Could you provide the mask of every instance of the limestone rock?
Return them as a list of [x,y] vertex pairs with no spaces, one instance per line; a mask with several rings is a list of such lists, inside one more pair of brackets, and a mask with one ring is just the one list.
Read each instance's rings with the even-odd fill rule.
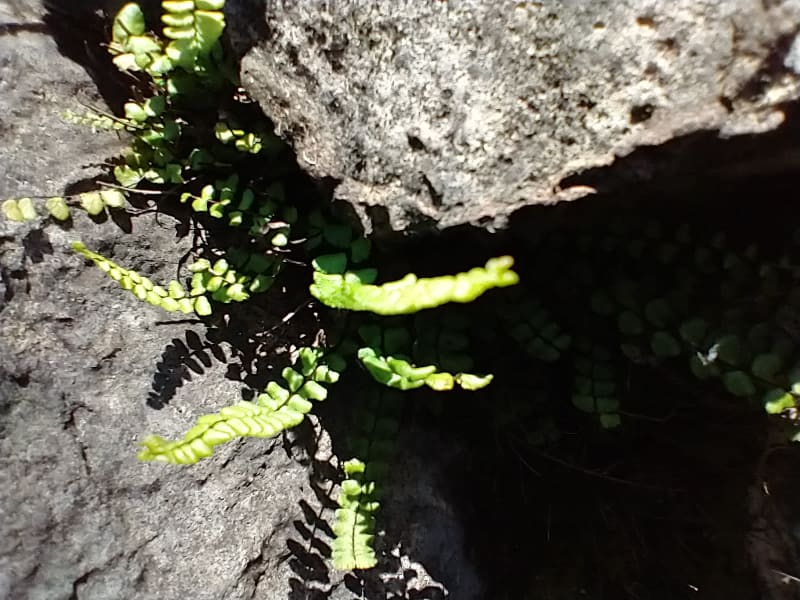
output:
[[[727,135],[768,131],[781,123],[781,104],[798,97],[800,86],[789,51],[800,20],[800,1],[718,0],[619,0],[535,2],[285,2],[240,2],[230,3],[229,13],[241,52],[243,83],[296,149],[300,163],[318,178],[333,178],[335,199],[351,202],[367,229],[409,231],[474,224],[490,228],[502,227],[511,213],[522,206],[579,198],[593,190],[561,183],[584,170],[608,164],[639,147],[662,143],[701,130]],[[265,27],[253,26],[254,6],[260,5]]]

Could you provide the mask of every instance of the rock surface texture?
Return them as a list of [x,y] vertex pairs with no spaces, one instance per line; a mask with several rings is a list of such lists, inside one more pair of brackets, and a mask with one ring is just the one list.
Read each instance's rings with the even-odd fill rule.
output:
[[[235,31],[254,31],[250,39],[241,40],[243,83],[295,147],[301,164],[317,177],[335,180],[335,198],[352,204],[367,229],[405,231],[475,224],[490,228],[503,226],[512,212],[522,206],[579,198],[593,190],[564,180],[587,169],[610,164],[639,147],[659,144],[694,132],[713,131],[725,136],[767,131],[782,123],[781,105],[798,97],[800,81],[791,68],[799,63],[790,48],[800,25],[800,0],[746,0],[619,0],[535,2],[464,2],[266,2],[232,2],[228,8]],[[267,27],[253,28],[254,6],[261,4]]]
[[[189,468],[137,462],[135,445],[147,432],[174,437],[189,428],[196,417],[241,399],[242,383],[225,371],[241,348],[236,342],[210,342],[204,324],[188,322],[139,302],[68,249],[70,241],[78,239],[115,260],[163,282],[175,277],[177,261],[191,247],[191,238],[176,239],[176,221],[165,215],[127,216],[119,211],[99,224],[80,214],[69,227],[39,223],[13,224],[0,218],[0,598],[18,600],[130,600],[146,598],[216,600],[348,599],[362,596],[338,574],[302,549],[313,543],[302,534],[317,525],[312,515],[332,518],[312,490],[309,467],[324,459],[325,447],[314,461],[304,447],[275,440],[251,440],[222,448],[213,459]],[[0,0],[0,198],[60,194],[72,184],[98,175],[97,164],[121,150],[118,137],[64,122],[60,116],[64,110],[83,111],[82,103],[103,106],[92,79],[82,67],[62,56],[42,20],[46,11],[33,0]],[[415,548],[405,545],[384,562],[372,582],[380,598],[414,589],[430,590],[426,598],[443,598],[445,585],[436,582],[414,558]],[[434,492],[431,479],[417,475],[419,490],[412,503],[395,505],[402,523],[386,526],[400,532],[419,512],[429,518],[448,507]],[[481,597],[474,575],[457,568],[450,553],[442,572],[453,577],[453,594],[468,599]],[[423,558],[433,555],[430,548],[451,547],[460,552],[458,525],[452,518],[419,546]]]

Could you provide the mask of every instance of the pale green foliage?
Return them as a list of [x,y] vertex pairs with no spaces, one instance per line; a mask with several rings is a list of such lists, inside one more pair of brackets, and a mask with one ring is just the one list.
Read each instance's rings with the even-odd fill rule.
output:
[[250,234],[256,236],[268,236],[270,243],[277,247],[285,247],[289,242],[292,226],[298,219],[297,209],[285,203],[285,196],[282,185],[276,182],[261,194],[257,195],[249,186],[241,186],[238,175],[234,173],[225,180],[219,180],[202,188],[198,196],[185,191],[180,198],[182,204],[191,201],[191,207],[195,212],[208,214],[212,217],[219,219],[227,218],[227,224],[233,227],[248,226]]
[[87,112],[81,115],[67,109],[62,115],[65,121],[76,124],[90,127],[94,133],[99,130],[120,130],[128,128],[129,124],[125,120],[92,111]]
[[336,510],[336,520],[333,526],[333,530],[336,536],[331,546],[331,553],[334,566],[340,570],[367,569],[374,567],[378,562],[372,545],[376,521],[374,514],[380,506],[376,499],[376,485],[366,477],[367,465],[356,458],[344,462],[343,468],[346,478],[342,483],[338,501],[340,508]]
[[169,40],[167,44],[147,32],[144,14],[137,3],[128,3],[117,13],[112,30],[112,40],[108,48],[114,57],[114,62],[120,70],[144,71],[155,78],[161,78],[177,67],[190,71],[203,70],[202,62],[214,49],[223,31],[225,24],[223,12],[224,0],[165,0],[162,4],[163,35]]
[[[102,213],[107,207],[120,208],[124,206],[126,199],[125,193],[115,189],[104,189],[99,191],[79,193],[76,197],[81,207],[90,215],[96,216]],[[29,198],[9,199],[3,202],[2,209],[4,216],[9,220],[19,222],[37,220],[40,216],[33,199]],[[59,221],[67,221],[70,217],[70,209],[64,197],[55,196],[46,199],[42,207],[40,199],[36,201],[42,209],[46,211],[51,217]]]
[[38,215],[33,205],[31,198],[22,198],[20,199],[9,199],[4,201],[2,205],[2,210],[5,217],[11,221],[20,222],[28,221],[38,219]]
[[402,390],[416,389],[425,385],[436,391],[445,391],[452,390],[455,385],[467,390],[477,390],[487,386],[493,379],[492,375],[481,376],[468,373],[459,373],[455,374],[439,371],[435,365],[430,365],[418,367],[411,364],[407,358],[391,356],[382,356],[372,348],[366,347],[358,350],[358,357],[373,379],[386,386]]
[[214,300],[224,303],[247,301],[251,293],[259,293],[268,290],[274,281],[274,277],[266,274],[260,274],[253,276],[239,273],[229,265],[227,260],[223,258],[212,263],[206,259],[201,259],[190,265],[189,269],[192,273],[190,296],[202,296],[209,293]]
[[218,122],[215,126],[214,132],[217,139],[224,144],[232,144],[238,151],[253,154],[258,154],[263,148],[263,137],[257,133],[249,132],[239,128],[232,128],[227,122]]
[[162,75],[172,69],[172,63],[164,55],[161,41],[145,31],[146,27],[144,15],[139,5],[135,3],[128,3],[122,7],[115,17],[112,28],[112,40],[109,46],[109,50],[114,57],[113,62],[120,70],[139,71],[143,70],[154,75]]
[[178,184],[183,182],[183,166],[176,158],[176,146],[181,138],[183,131],[182,123],[168,114],[169,102],[165,96],[156,95],[141,103],[129,102],[124,105],[126,117],[134,136],[131,146],[123,153],[124,163],[114,167],[114,176],[119,184],[127,188],[134,188],[143,180],[158,184],[172,183]]
[[[457,385],[463,389],[472,391],[484,388],[491,383],[493,376],[461,372],[452,374],[442,370],[435,365],[415,366],[410,355],[412,346],[419,346],[412,343],[411,334],[407,329],[401,327],[383,328],[375,324],[359,327],[359,335],[367,345],[358,350],[357,356],[374,380],[388,387],[405,391],[426,386],[436,391],[450,391]],[[454,346],[459,349],[464,346]]]
[[180,66],[187,70],[195,69],[199,60],[211,53],[218,41],[225,27],[225,22],[222,10],[225,0],[164,0],[161,5],[164,11],[161,18],[164,26],[162,31],[165,37],[171,40],[164,50],[165,54],[173,64]]
[[271,437],[300,423],[313,406],[311,400],[322,401],[328,396],[324,385],[336,382],[345,365],[342,358],[334,353],[326,355],[319,349],[301,348],[295,368],[286,367],[281,374],[286,385],[270,382],[263,393],[258,396],[255,402],[242,401],[234,405],[223,408],[219,413],[201,416],[194,427],[187,432],[183,438],[175,441],[166,440],[158,436],[149,436],[142,443],[143,448],[138,455],[141,460],[167,462],[175,464],[191,464],[211,455],[216,446],[241,437]]
[[67,221],[70,217],[70,213],[69,208],[64,199],[60,197],[51,197],[46,200],[45,205],[48,212],[53,218],[59,221]]
[[369,281],[374,280],[374,272],[370,270],[350,271],[342,274],[331,272],[322,256],[315,261],[314,283],[310,288],[311,294],[327,306],[355,311],[369,311],[377,314],[388,315],[408,314],[454,302],[466,303],[474,300],[489,289],[514,285],[520,280],[518,276],[511,268],[514,260],[508,256],[488,260],[484,268],[474,268],[467,272],[453,275],[421,279],[410,273],[400,280],[379,285],[371,285]]
[[139,299],[169,311],[179,311],[183,313],[190,313],[194,312],[201,316],[211,314],[211,306],[206,296],[189,297],[181,284],[176,281],[171,281],[166,289],[155,284],[150,280],[134,271],[123,268],[99,254],[87,249],[81,242],[73,242],[73,249],[77,252],[93,262],[99,269],[107,274],[110,278],[119,283],[122,288],[131,292]]

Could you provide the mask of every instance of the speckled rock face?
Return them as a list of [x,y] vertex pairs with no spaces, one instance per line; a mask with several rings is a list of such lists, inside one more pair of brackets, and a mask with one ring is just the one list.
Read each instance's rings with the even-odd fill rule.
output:
[[406,231],[471,223],[491,228],[503,226],[509,214],[519,207],[581,197],[593,191],[585,186],[569,186],[563,180],[586,169],[608,164],[639,147],[661,143],[697,131],[713,130],[725,135],[766,131],[781,124],[781,104],[798,96],[798,77],[784,65],[800,20],[800,1],[718,0],[603,0],[593,1],[563,0],[555,2],[266,2],[265,28],[252,25],[258,2],[234,2],[229,5],[230,21],[251,27],[251,38],[241,39],[243,83],[294,146],[302,163],[314,175],[336,180],[335,198],[352,203],[367,229]]

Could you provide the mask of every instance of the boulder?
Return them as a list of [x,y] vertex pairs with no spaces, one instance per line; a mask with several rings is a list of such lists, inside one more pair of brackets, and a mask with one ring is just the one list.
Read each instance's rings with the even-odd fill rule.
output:
[[524,206],[576,199],[594,191],[574,180],[577,173],[609,164],[640,147],[655,145],[701,131],[727,136],[768,131],[783,122],[782,105],[798,97],[797,50],[791,48],[800,20],[800,1],[717,0],[619,0],[536,2],[299,2],[229,2],[228,12],[242,54],[242,83],[274,121],[280,134],[294,145],[301,165],[317,177],[334,183],[334,199],[350,202],[367,231],[404,233],[469,224],[491,229],[503,227],[512,212]]

